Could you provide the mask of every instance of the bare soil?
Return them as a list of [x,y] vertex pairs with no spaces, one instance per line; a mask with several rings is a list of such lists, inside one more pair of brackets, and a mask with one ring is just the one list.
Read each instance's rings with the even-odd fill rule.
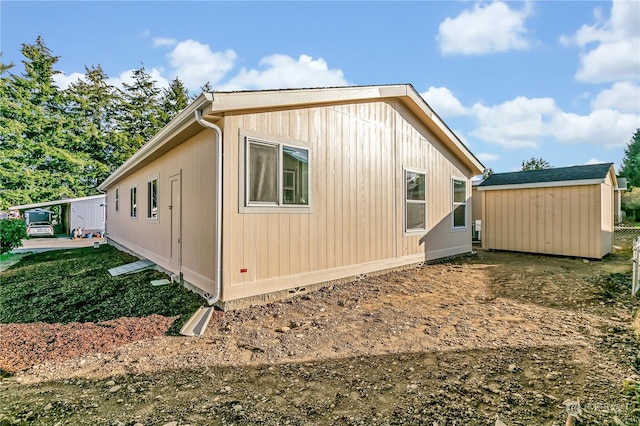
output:
[[507,425],[565,425],[568,404],[578,402],[580,409],[579,424],[639,424],[640,416],[635,388],[639,351],[632,326],[639,302],[630,296],[630,256],[618,254],[599,261],[511,253],[479,251],[477,255],[361,279],[267,305],[214,315],[204,336],[189,338],[164,335],[173,319],[157,316],[140,319],[123,318],[106,324],[28,325],[0,324],[0,369],[16,373],[0,381],[0,424],[215,425],[396,425],[495,425],[498,418]]

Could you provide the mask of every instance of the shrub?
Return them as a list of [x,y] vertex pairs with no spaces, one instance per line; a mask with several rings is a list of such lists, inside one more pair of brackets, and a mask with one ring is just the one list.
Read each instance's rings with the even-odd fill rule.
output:
[[0,221],[0,254],[3,254],[15,248],[22,246],[22,240],[27,238],[26,226],[24,220],[18,219],[5,219]]

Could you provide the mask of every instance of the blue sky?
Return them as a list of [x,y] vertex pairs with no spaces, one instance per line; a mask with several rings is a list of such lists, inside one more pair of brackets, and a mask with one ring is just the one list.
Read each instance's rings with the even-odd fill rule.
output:
[[556,167],[612,161],[618,169],[627,143],[640,123],[640,1],[557,1],[479,2],[475,1],[347,2],[271,2],[85,1],[0,1],[0,46],[3,62],[18,64],[12,72],[22,72],[20,48],[23,43],[32,44],[40,34],[54,55],[61,57],[57,65],[59,86],[64,87],[84,74],[84,67],[101,65],[115,86],[130,78],[131,71],[143,65],[162,87],[177,75],[194,94],[207,80],[215,90],[229,90],[411,83],[487,168],[500,172],[518,170],[523,160],[540,156]]

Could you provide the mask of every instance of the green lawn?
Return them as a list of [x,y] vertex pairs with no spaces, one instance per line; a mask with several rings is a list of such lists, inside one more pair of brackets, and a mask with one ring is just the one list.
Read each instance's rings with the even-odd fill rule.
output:
[[180,316],[170,331],[174,332],[203,304],[204,299],[177,284],[155,287],[150,284],[150,280],[168,278],[158,271],[145,271],[138,273],[113,277],[109,274],[108,269],[138,260],[107,245],[102,245],[98,250],[93,247],[51,251],[28,255],[19,262],[0,273],[0,323],[18,323],[43,322],[49,323],[98,322],[124,317],[141,317],[153,314],[168,316]]

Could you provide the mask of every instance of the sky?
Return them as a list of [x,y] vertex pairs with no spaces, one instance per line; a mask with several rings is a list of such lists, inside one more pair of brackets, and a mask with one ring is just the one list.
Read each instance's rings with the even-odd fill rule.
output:
[[84,1],[0,1],[0,47],[3,63],[16,63],[13,73],[23,73],[21,44],[33,44],[39,35],[58,60],[56,82],[62,89],[83,76],[86,67],[101,66],[114,86],[130,80],[132,71],[143,66],[162,88],[177,76],[194,95],[199,93],[206,82],[217,91],[393,84],[410,83],[483,164],[497,173],[519,170],[524,160],[541,157],[554,167],[612,162],[618,171],[625,148],[640,125],[640,0],[590,1],[276,1]]

